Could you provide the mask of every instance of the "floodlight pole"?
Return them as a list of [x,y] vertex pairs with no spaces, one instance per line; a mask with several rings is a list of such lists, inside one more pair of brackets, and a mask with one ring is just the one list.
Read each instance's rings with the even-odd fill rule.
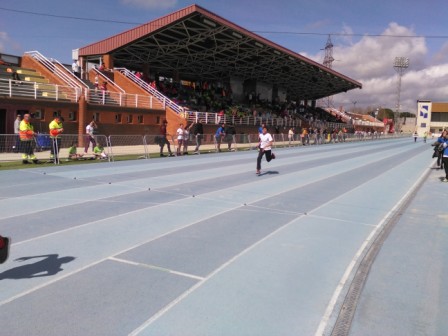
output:
[[409,66],[409,58],[403,57],[395,57],[394,64],[393,66],[398,75],[397,97],[396,113],[395,122],[395,127],[398,132],[401,131],[400,123],[399,121],[400,113],[401,83],[402,77],[405,72]]

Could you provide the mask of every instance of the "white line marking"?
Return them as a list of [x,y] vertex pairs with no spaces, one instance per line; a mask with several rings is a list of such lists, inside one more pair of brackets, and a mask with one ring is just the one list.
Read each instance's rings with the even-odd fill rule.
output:
[[204,279],[204,277],[202,277],[195,275],[187,273],[176,271],[162,267],[148,264],[135,262],[119,258],[114,257],[110,257],[109,260],[112,260],[118,262],[129,264],[134,266],[138,266],[147,268],[157,270],[168,273],[178,275],[184,277],[195,279],[200,281]]
[[370,242],[380,229],[382,229],[385,224],[386,220],[390,218],[390,217],[409,195],[423,179],[427,172],[425,169],[424,171],[414,184],[386,215],[383,218],[373,230],[361,246],[349,264],[346,270],[334,292],[332,297],[327,307],[319,325],[315,333],[315,336],[322,336],[327,328],[330,318],[333,313],[335,306],[344,287],[346,283],[354,269],[355,266],[358,262],[359,257],[364,254],[365,250],[368,246]]

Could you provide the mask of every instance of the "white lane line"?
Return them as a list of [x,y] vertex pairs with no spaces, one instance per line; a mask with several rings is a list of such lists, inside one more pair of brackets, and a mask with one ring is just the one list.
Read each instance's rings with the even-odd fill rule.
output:
[[338,284],[335,290],[316,331],[314,336],[320,336],[324,335],[331,317],[334,311],[334,309],[344,288],[354,269],[355,265],[358,264],[360,256],[365,254],[366,250],[370,245],[372,238],[376,236],[380,229],[382,229],[386,222],[396,210],[415,189],[422,181],[428,172],[425,169],[417,180],[412,186],[395,205],[383,218],[368,236],[359,249],[349,264],[344,274]]
[[162,267],[148,264],[135,262],[128,260],[123,259],[114,257],[110,257],[109,260],[111,260],[122,263],[129,264],[134,266],[138,266],[142,267],[156,270],[169,273],[172,274],[197,280],[201,281],[205,278],[195,275],[187,273],[176,271]]

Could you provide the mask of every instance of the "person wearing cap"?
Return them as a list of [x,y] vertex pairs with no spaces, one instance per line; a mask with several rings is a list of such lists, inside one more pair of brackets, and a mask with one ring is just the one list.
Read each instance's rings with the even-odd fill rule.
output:
[[31,163],[27,160],[32,160],[36,164],[41,163],[37,159],[34,153],[33,143],[34,139],[34,135],[35,135],[33,126],[30,122],[31,117],[30,114],[25,114],[23,119],[20,123],[19,128],[20,146],[19,146],[22,153],[22,164],[27,164]]
[[169,155],[170,156],[174,156],[171,150],[169,140],[168,142],[167,135],[167,124],[169,123],[165,119],[160,127],[159,145],[160,147],[160,157],[165,157],[165,155],[163,153],[163,149],[166,143],[168,149]]
[[7,259],[9,254],[10,238],[4,237],[0,235],[0,264],[4,263]]
[[61,145],[61,135],[64,131],[62,122],[65,120],[60,116],[55,116],[54,120],[49,124],[49,129],[51,141],[52,142],[50,160],[59,163],[59,152]]

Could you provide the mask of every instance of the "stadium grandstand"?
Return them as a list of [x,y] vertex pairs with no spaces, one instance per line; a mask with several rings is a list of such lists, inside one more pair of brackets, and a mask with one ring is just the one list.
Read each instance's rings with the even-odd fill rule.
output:
[[363,84],[249,31],[197,5],[192,5],[183,9],[106,39],[72,51],[73,59],[80,65],[80,75],[75,74],[70,66],[35,51],[26,52],[22,56],[0,55],[0,95],[4,98],[0,104],[1,117],[0,134],[12,134],[16,114],[32,113],[35,132],[48,133],[48,124],[56,115],[64,118],[64,134],[78,135],[78,145],[83,148],[85,127],[93,118],[100,127],[99,132],[105,135],[157,135],[163,121],[168,120],[168,134],[174,134],[178,125],[201,121],[207,134],[213,134],[220,123],[234,124],[238,134],[249,134],[263,122],[277,134],[286,133],[292,128],[298,135],[305,127],[330,133],[343,129],[345,133],[384,131],[384,122],[363,116],[353,116],[340,109],[318,106],[318,101],[339,93],[361,88]]

